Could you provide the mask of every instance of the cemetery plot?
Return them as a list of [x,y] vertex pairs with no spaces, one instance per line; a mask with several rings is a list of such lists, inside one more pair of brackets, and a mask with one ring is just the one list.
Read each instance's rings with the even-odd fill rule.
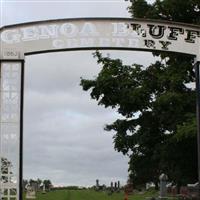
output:
[[[49,192],[45,194],[42,194],[42,192],[36,194],[36,200],[123,200],[124,198],[124,192],[115,193],[111,195],[107,195],[109,194],[105,192],[98,192],[94,190],[89,190],[85,189],[87,190],[58,190]],[[131,200],[143,200],[146,198],[153,196],[157,196],[158,194],[158,193],[154,191],[150,191],[140,194],[141,193],[137,193],[130,195],[128,199]],[[23,199],[26,200],[26,198]]]

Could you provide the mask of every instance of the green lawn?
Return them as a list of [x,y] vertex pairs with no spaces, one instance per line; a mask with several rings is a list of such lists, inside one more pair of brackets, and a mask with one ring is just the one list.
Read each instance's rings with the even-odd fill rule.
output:
[[[37,195],[37,199],[35,200],[124,200],[124,193],[114,193],[111,195],[109,195],[105,192],[98,192],[91,190],[61,190],[59,191],[52,191],[45,194],[39,193]],[[153,191],[149,192],[144,193],[146,194],[134,194],[128,197],[130,198],[127,199],[132,200],[144,200],[146,196],[147,197],[158,196],[156,195],[158,194]]]

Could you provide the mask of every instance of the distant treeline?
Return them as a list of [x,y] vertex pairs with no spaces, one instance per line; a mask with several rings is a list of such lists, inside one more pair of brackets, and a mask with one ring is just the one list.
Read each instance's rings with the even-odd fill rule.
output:
[[89,189],[85,187],[71,186],[64,186],[62,187],[55,187],[51,189],[54,190],[82,190]]

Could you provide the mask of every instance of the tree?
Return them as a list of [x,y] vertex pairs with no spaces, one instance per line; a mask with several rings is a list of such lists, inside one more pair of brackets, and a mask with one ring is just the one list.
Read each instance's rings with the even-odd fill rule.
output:
[[[134,64],[130,66],[123,65],[122,61],[118,59],[112,59],[108,57],[104,57],[97,51],[95,55],[97,62],[103,66],[97,77],[93,80],[81,79],[81,85],[85,91],[91,89],[91,98],[97,100],[99,105],[114,108],[125,118],[119,119],[104,128],[108,131],[115,130],[114,141],[115,149],[120,152],[129,155],[130,159],[129,164],[129,169],[130,177],[135,184],[143,184],[151,181],[157,184],[159,175],[163,172],[167,173],[171,180],[180,185],[191,183],[197,181],[197,148],[196,135],[195,100],[196,96],[194,88],[188,86],[190,83],[194,82],[195,78],[193,67],[193,58],[189,56],[177,55],[167,53],[153,54],[160,57],[162,61],[157,61],[146,68],[140,65]],[[157,0],[154,4],[149,4],[144,0],[131,0],[131,4],[129,11],[133,17],[161,19],[200,24],[200,4],[199,0],[190,0],[186,1],[178,0]]]
[[50,190],[52,185],[51,181],[49,180],[44,180],[43,183],[45,185],[45,189],[48,190]]
[[42,181],[42,180],[38,178],[36,181],[39,187],[41,185]]

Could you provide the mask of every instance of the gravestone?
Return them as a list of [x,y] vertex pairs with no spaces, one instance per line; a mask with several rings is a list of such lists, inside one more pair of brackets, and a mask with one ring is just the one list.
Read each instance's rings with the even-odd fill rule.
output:
[[188,197],[189,197],[189,192],[188,187],[185,186],[181,186],[180,189],[180,193],[181,197],[185,198],[184,199]]
[[99,190],[99,180],[97,178],[96,183],[96,190]]
[[117,184],[117,192],[120,192],[120,181],[118,181]]
[[161,174],[159,178],[160,182],[160,198],[166,198],[167,194],[167,184],[168,176],[167,175],[163,173],[164,174]]
[[46,188],[44,182],[43,183],[43,189],[42,194],[46,194]]
[[172,196],[175,197],[176,197],[178,193],[178,189],[177,186],[172,186],[171,191]]
[[117,182],[115,182],[114,185],[114,190],[117,191]]
[[120,189],[120,181],[118,181],[117,184],[118,189]]
[[189,184],[187,185],[190,196],[191,197],[194,199],[199,199],[200,194],[199,193],[199,183],[198,182],[194,184]]
[[26,199],[36,199],[36,193],[33,187],[29,184],[26,186],[27,191],[26,195]]
[[113,186],[113,182],[111,182],[111,186],[110,189],[112,193],[114,190]]

